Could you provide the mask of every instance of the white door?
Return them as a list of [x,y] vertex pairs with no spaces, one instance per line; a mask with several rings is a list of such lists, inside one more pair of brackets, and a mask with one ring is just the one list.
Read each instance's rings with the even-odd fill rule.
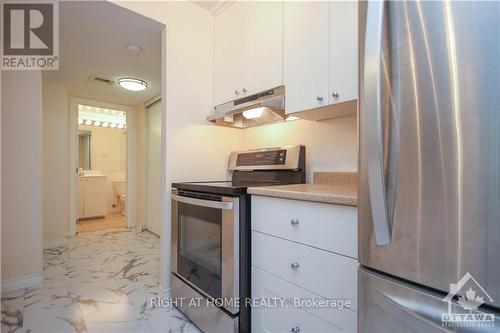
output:
[[330,29],[330,93],[329,97],[332,104],[357,99],[358,91],[358,34],[357,13],[358,3],[354,1],[330,1]]
[[250,2],[243,1],[234,3],[215,18],[214,50],[214,101],[216,105],[242,97],[248,94],[249,85],[250,29],[249,21],[250,15]]
[[328,105],[329,101],[329,25],[329,1],[296,2],[292,1],[285,1],[284,6],[284,80],[286,88],[286,109],[287,113],[300,111]]
[[160,203],[161,197],[161,104],[159,101],[149,106],[146,110],[146,195],[146,228],[157,235],[161,235],[161,207]]
[[255,1],[251,3],[251,13],[250,24],[251,28],[250,35],[251,44],[250,49],[250,86],[248,90],[248,94],[254,94],[283,84],[283,1]]

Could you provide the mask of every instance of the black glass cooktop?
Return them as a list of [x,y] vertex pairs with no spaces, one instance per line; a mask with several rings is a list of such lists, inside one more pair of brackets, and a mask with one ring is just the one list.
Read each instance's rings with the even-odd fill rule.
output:
[[277,182],[247,181],[239,181],[235,182],[229,181],[209,181],[207,182],[190,182],[172,183],[172,187],[180,190],[184,190],[202,192],[218,194],[229,195],[236,195],[247,194],[247,187],[269,186],[276,185],[282,185],[285,183]]

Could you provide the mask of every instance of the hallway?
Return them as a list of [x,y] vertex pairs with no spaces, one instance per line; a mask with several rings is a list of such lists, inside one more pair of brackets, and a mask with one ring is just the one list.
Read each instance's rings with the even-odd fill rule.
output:
[[108,213],[104,218],[83,220],[78,221],[76,225],[78,233],[96,231],[101,231],[105,230],[114,229],[125,228],[126,226],[125,216],[120,213]]
[[158,286],[160,254],[158,237],[146,231],[126,230],[99,231],[79,233],[74,239],[68,239],[67,246],[44,251],[44,286],[34,289],[24,289],[7,293],[2,295],[2,321],[1,332],[91,332],[199,332],[197,328],[190,322],[175,308],[151,308],[150,299],[161,294]]

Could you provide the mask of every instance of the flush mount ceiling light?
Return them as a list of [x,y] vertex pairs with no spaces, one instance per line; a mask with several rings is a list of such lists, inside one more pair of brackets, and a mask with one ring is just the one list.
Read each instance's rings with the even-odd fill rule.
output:
[[120,78],[122,79],[118,79],[118,84],[123,88],[132,91],[142,91],[146,89],[148,85],[145,81],[139,79],[131,78]]

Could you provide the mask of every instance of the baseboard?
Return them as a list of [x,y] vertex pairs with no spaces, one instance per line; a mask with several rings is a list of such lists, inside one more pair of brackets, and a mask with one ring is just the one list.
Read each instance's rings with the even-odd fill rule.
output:
[[163,286],[159,285],[159,287],[162,293],[163,294],[159,296],[166,297],[171,297],[171,288],[164,288]]
[[66,239],[64,238],[62,239],[51,240],[45,241],[43,243],[43,249],[49,249],[64,246],[66,245]]
[[35,287],[40,287],[43,283],[42,276],[40,273],[36,273],[15,278],[7,279],[1,281],[1,292],[3,293],[24,288]]

